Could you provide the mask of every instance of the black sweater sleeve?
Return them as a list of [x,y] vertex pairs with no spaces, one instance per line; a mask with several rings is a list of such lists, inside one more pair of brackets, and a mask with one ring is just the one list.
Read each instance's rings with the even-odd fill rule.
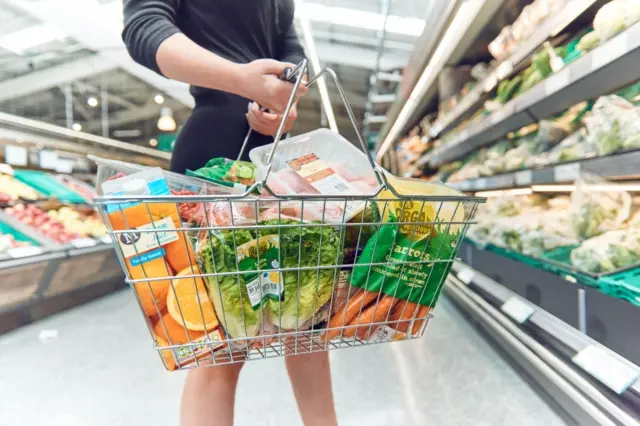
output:
[[131,57],[140,64],[161,74],[156,58],[156,53],[161,43],[172,35],[181,32],[176,23],[176,16],[181,0],[124,0],[124,29],[122,35],[123,40]]
[[291,23],[289,30],[284,34],[278,59],[283,62],[288,62],[297,65],[305,56],[304,50],[300,44],[298,36],[296,32],[294,23]]

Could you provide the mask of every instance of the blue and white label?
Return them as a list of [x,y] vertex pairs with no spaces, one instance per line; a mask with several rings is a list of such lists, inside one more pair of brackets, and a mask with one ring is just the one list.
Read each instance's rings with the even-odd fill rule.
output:
[[131,258],[130,262],[132,266],[138,266],[142,264],[146,263],[159,258],[164,257],[165,253],[165,249],[160,248]]
[[142,226],[128,232],[117,234],[118,242],[126,259],[137,255],[157,248],[178,240],[178,233],[175,229],[175,225],[171,216]]

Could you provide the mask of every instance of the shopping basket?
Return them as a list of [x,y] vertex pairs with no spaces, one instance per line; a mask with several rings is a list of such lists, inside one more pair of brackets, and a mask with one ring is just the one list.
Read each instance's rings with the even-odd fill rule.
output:
[[[270,150],[262,150],[264,163],[258,180],[243,190],[226,190],[202,180],[126,163],[98,159],[98,189],[108,180],[147,170],[164,180],[172,192],[162,196],[128,191],[96,198],[96,204],[115,243],[114,247],[166,369],[173,370],[353,347],[421,337],[471,219],[482,198],[465,196],[443,186],[396,178],[385,173],[371,158],[344,92],[334,72],[325,68],[306,84],[313,85],[323,73],[332,76],[357,135],[368,172],[373,176],[374,187],[367,195],[280,194],[267,184],[277,157],[293,143],[289,140],[281,142],[284,117]],[[295,86],[283,117],[289,113],[307,66],[304,60],[290,76]]]

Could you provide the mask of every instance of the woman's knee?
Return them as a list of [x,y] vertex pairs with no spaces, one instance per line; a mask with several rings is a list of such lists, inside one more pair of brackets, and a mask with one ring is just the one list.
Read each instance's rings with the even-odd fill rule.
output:
[[223,365],[212,367],[207,367],[197,368],[189,371],[188,375],[190,380],[194,380],[202,383],[206,383],[224,381],[229,381],[233,382],[237,381],[240,373],[244,364],[243,362]]

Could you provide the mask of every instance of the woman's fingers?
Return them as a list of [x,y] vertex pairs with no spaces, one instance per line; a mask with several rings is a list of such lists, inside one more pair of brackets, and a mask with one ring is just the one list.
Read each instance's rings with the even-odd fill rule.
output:
[[[247,119],[250,126],[253,130],[266,135],[275,136],[282,119],[282,115],[264,111],[261,111],[258,105],[255,102],[251,104],[250,103],[247,115]],[[285,123],[284,132],[288,132],[293,125],[297,116],[297,112],[294,104]]]

